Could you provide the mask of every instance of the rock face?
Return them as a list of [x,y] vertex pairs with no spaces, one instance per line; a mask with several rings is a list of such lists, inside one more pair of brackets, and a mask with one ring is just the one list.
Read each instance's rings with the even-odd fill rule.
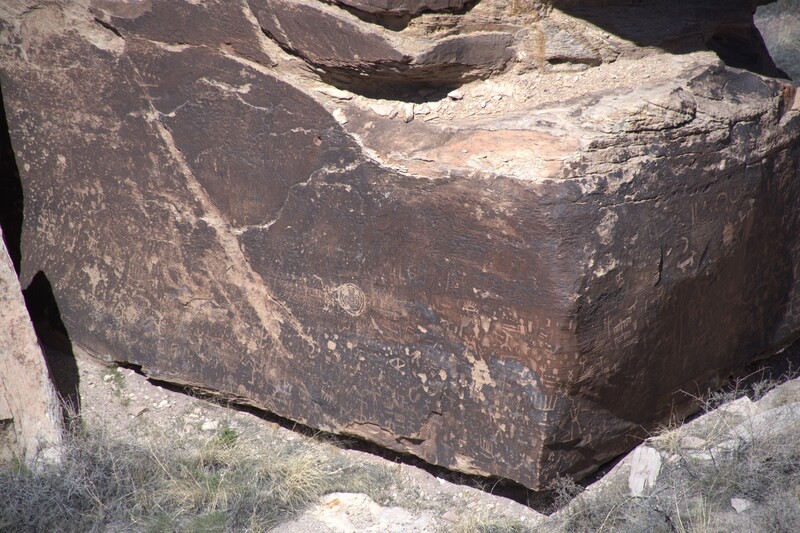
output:
[[263,30],[288,52],[298,55],[327,75],[329,82],[368,91],[376,88],[376,83],[402,85],[437,84],[461,82],[487,76],[502,69],[512,58],[513,33],[509,31],[484,31],[470,32],[464,35],[445,35],[439,38],[427,36],[411,36],[399,39],[382,27],[363,23],[348,11],[332,8],[312,0],[250,0],[249,3]]
[[[800,293],[796,274],[800,250],[800,99],[791,83],[725,65],[717,56],[765,74],[776,72],[753,25],[751,2],[710,2],[675,13],[669,2],[526,2],[486,0],[465,6],[429,2],[315,2],[302,0],[137,3],[107,0],[31,8],[21,1],[0,6],[0,81],[24,193],[21,282],[25,285],[40,271],[48,276],[72,342],[101,357],[136,364],[157,378],[204,387],[318,428],[354,435],[465,472],[500,475],[540,489],[557,473],[580,476],[633,445],[647,428],[689,408],[686,394],[723,380],[732,369],[795,339],[800,331]],[[631,16],[657,31],[629,34]],[[711,28],[736,29],[737,40],[720,38]]]
[[468,0],[333,0],[338,4],[350,7],[362,12],[383,15],[399,16],[406,15],[416,15],[423,11],[451,11],[463,9]]
[[797,38],[798,28],[800,28],[800,0],[780,0],[776,2],[759,8],[755,17],[755,21],[776,64],[797,83],[800,78],[800,43]]
[[17,457],[30,464],[39,459],[54,459],[57,453],[57,447],[61,441],[62,422],[59,402],[49,377],[44,358],[32,326],[13,265],[4,245],[0,230],[0,325],[0,416],[0,462]]

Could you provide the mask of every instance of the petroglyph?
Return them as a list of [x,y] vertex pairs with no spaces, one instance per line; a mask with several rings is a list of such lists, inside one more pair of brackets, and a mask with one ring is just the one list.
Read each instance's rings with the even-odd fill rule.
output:
[[486,400],[483,390],[485,386],[495,386],[496,384],[492,379],[486,362],[482,359],[477,359],[473,364],[471,372],[471,385],[473,392],[478,395],[479,399]]
[[444,466],[508,477],[536,489],[556,475],[584,474],[664,420],[678,391],[711,385],[753,357],[797,338],[800,330],[800,181],[800,101],[790,83],[770,77],[769,63],[758,38],[742,37],[752,65],[730,69],[708,49],[720,28],[751,29],[752,5],[744,1],[694,3],[618,2],[612,11],[595,2],[531,2],[520,12],[511,0],[460,2],[466,9],[430,12],[424,7],[447,2],[397,0],[391,12],[416,14],[405,28],[389,28],[340,6],[381,5],[381,1],[260,0],[140,2],[134,10],[118,2],[52,2],[31,11],[23,0],[0,1],[0,79],[11,141],[0,152],[14,155],[21,183],[20,278],[24,286],[40,271],[46,273],[72,341],[161,378],[204,386],[317,428],[356,434]]
[[341,309],[351,316],[357,317],[364,313],[366,309],[366,298],[364,292],[357,286],[351,283],[347,283],[340,286],[335,289],[336,300]]

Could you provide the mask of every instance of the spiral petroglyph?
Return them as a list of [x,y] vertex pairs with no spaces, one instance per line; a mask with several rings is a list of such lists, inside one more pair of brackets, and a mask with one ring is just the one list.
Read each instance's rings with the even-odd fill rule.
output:
[[335,289],[337,303],[344,311],[352,316],[359,316],[366,310],[366,298],[362,290],[357,286],[351,283],[347,283],[340,286]]

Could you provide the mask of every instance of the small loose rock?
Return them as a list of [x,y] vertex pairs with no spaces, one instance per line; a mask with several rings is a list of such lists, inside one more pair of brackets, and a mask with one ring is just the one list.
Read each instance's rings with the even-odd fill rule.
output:
[[219,422],[215,420],[208,420],[201,425],[201,430],[206,431],[216,431],[219,427]]

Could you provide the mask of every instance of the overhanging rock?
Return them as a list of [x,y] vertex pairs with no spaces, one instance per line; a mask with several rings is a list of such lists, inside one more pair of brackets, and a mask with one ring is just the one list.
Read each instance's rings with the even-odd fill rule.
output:
[[[506,2],[483,0],[466,12],[422,13],[401,31],[384,28],[338,7],[315,2],[131,3],[103,0],[88,6],[26,8],[23,1],[1,8],[0,80],[24,190],[22,283],[45,271],[73,342],[93,354],[137,364],[153,377],[212,389],[311,426],[362,437],[464,472],[504,476],[537,489],[558,473],[581,475],[631,446],[648,429],[687,407],[686,394],[718,382],[750,359],[793,340],[800,329],[800,297],[796,273],[800,250],[800,104],[792,84],[726,66],[710,51],[670,55],[651,42],[644,48],[543,4],[497,22]],[[388,42],[429,50],[458,35],[509,34],[509,54],[448,97],[452,76],[405,94],[389,83],[404,72],[397,64],[380,71],[370,92],[348,82],[330,87],[324,65],[262,33],[251,4],[302,5],[330,14]],[[681,25],[680,38],[691,44],[696,38]],[[174,23],[175,40],[164,29],[164,17]],[[223,7],[229,18],[208,16]]]

